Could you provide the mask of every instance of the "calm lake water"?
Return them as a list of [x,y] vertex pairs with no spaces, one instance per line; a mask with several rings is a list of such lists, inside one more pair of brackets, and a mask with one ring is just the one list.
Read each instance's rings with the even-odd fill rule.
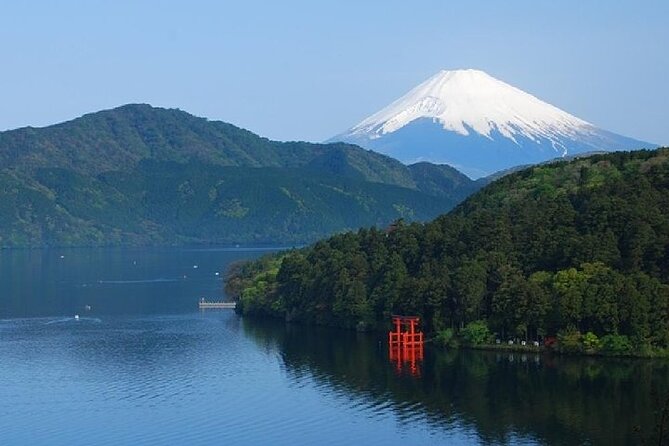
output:
[[0,252],[0,445],[97,445],[322,444],[326,445],[461,444],[590,444],[597,445],[638,444],[641,438],[632,432],[637,426],[650,435],[658,406],[654,393],[669,393],[669,364],[663,361],[574,358],[473,351],[450,352],[427,347],[414,372],[390,361],[384,337],[240,318],[229,310],[197,311],[198,298],[223,299],[222,276],[229,262],[257,257],[265,251],[209,249],[85,249]]

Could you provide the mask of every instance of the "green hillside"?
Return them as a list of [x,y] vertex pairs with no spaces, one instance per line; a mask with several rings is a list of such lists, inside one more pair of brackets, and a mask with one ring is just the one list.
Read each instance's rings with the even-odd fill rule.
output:
[[437,167],[432,184],[424,187],[421,174],[391,158],[347,144],[320,144],[272,141],[226,123],[209,121],[178,110],[156,108],[146,105],[127,105],[119,108],[86,115],[75,120],[44,128],[24,128],[0,133],[0,247],[65,246],[206,243],[305,243],[333,233],[371,225],[386,225],[395,219],[427,220],[451,208],[479,186],[453,169]]
[[451,212],[427,224],[397,224],[390,232],[373,228],[334,236],[309,247],[234,268],[226,284],[246,314],[266,314],[305,322],[363,328],[385,326],[391,313],[420,314],[428,331],[439,334],[444,341],[458,333],[467,343],[485,343],[495,339],[535,339],[558,334],[563,349],[620,353],[669,347],[669,148],[654,151],[622,152],[533,167],[501,178],[469,198]]

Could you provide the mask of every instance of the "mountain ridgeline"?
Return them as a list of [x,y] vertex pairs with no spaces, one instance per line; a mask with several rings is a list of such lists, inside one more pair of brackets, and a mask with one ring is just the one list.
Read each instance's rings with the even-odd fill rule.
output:
[[[481,186],[448,166],[424,165],[406,166],[389,157],[346,144],[319,144],[272,141],[226,123],[206,120],[175,109],[164,109],[143,105],[127,105],[115,109],[89,114],[71,121],[43,128],[24,128],[0,133],[0,247],[69,246],[207,243],[235,243],[301,244],[337,232],[372,225],[385,225],[398,218],[425,221],[449,209]],[[428,180],[422,174],[430,171]]]
[[533,339],[559,334],[563,349],[609,350],[618,353],[669,348],[669,148],[652,151],[620,152],[532,167],[503,177],[473,195],[449,213],[427,224],[399,222],[388,230],[373,228],[337,235],[312,246],[237,266],[228,273],[227,290],[239,299],[243,313],[275,316],[303,322],[350,327],[385,327],[391,314],[419,314],[428,332],[446,335],[449,331],[484,334],[468,338],[473,343],[512,338]]

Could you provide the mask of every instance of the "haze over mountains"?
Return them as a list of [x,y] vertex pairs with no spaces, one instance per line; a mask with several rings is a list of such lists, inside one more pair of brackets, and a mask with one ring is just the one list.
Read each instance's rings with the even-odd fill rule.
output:
[[421,161],[449,164],[473,178],[477,178],[516,166],[538,163],[560,157],[590,152],[655,148],[655,144],[641,141],[601,129],[479,70],[455,70],[439,72],[389,105],[343,133],[333,137],[328,141],[345,141],[386,154],[406,163]]
[[391,158],[347,144],[318,144],[272,141],[226,123],[209,121],[175,109],[154,108],[148,105],[127,105],[115,109],[89,114],[71,121],[43,128],[24,128],[0,133],[0,247],[84,245],[205,243],[305,243],[338,231],[373,225],[385,225],[398,218],[425,220],[447,211],[480,186],[451,167],[426,164],[407,166]]
[[586,152],[650,147],[654,145],[607,132],[477,70],[442,71],[347,132],[331,140],[343,142],[324,144],[273,141],[227,123],[198,118],[183,111],[133,104],[91,114],[43,129],[28,127],[0,133],[0,247],[75,245],[222,243],[304,244],[336,232],[374,225],[384,226],[399,218],[424,221],[443,214],[490,180],[471,181],[461,170],[474,179],[506,169]]

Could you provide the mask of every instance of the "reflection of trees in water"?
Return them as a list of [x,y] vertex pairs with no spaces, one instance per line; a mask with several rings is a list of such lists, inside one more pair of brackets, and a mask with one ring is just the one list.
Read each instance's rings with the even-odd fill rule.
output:
[[471,351],[438,351],[427,347],[421,379],[397,375],[387,357],[387,343],[374,336],[340,331],[245,320],[244,331],[265,349],[277,349],[291,378],[299,381],[311,376],[316,383],[346,394],[372,409],[391,407],[399,419],[408,422],[421,417],[441,429],[463,423],[474,428],[484,443],[506,443],[512,435],[533,438],[552,444],[635,444],[640,442],[634,428],[639,425],[643,432],[652,432],[657,402],[650,396],[658,389],[669,393],[669,363],[662,361],[539,356],[532,354]]

